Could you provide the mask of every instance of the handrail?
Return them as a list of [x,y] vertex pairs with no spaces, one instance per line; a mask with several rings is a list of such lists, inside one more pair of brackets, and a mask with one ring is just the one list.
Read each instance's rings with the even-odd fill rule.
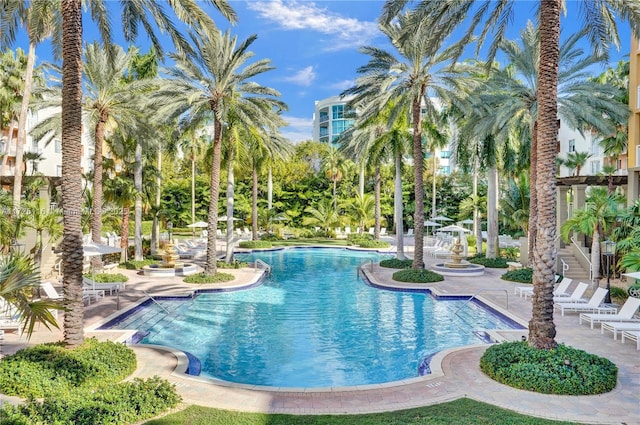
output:
[[565,276],[566,276],[566,273],[569,269],[569,265],[565,262],[563,258],[560,258],[562,265],[562,275]]
[[153,303],[157,304],[167,315],[170,315],[170,312],[163,306],[155,300],[155,298],[149,294],[146,290],[141,291],[150,298],[148,299],[151,299]]
[[261,268],[265,270],[266,270],[267,275],[270,275],[271,273],[271,266],[262,260],[258,259],[257,258],[254,262],[254,268],[257,269]]
[[581,254],[587,262],[589,266],[589,278],[592,283],[594,279],[594,275],[593,266],[590,260],[582,250],[580,246],[577,243],[573,236],[570,239],[572,243],[577,249]]
[[456,310],[454,314],[461,318],[463,318],[457,314],[463,308],[471,301],[477,297],[480,294],[487,291],[504,291],[506,295],[506,308],[508,311],[508,299],[509,295],[507,289],[499,288],[485,288],[477,292],[468,299]]

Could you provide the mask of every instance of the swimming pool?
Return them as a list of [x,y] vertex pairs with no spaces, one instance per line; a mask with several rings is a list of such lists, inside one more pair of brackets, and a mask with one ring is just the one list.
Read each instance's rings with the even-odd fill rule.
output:
[[159,305],[152,303],[106,325],[109,329],[137,329],[147,334],[140,342],[169,346],[188,352],[199,360],[202,368],[201,375],[238,383],[282,387],[327,387],[362,385],[389,382],[418,376],[422,361],[441,350],[484,342],[481,335],[476,332],[481,329],[512,328],[517,325],[474,302],[457,299],[437,301],[429,293],[383,290],[369,286],[358,275],[357,266],[381,259],[380,254],[339,249],[306,248],[262,252],[237,258],[251,261],[258,257],[272,266],[271,276],[261,285],[245,290],[198,294],[195,298],[169,299],[157,298]]

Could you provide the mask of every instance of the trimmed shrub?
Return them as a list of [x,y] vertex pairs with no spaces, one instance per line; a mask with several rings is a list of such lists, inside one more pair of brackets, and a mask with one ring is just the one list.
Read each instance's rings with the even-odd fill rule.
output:
[[100,273],[98,274],[84,274],[83,276],[93,280],[98,283],[126,282],[130,279],[126,275],[119,273]]
[[43,344],[27,348],[9,356],[4,357],[0,365],[0,393],[25,397],[40,397],[69,394],[74,389],[85,386],[89,387],[116,382],[131,374],[136,369],[136,357],[132,350],[123,345],[110,342],[99,342],[94,338],[87,338],[83,345],[73,350],[69,350],[63,347],[61,343],[53,343]]
[[265,233],[260,236],[260,240],[265,241],[274,241],[283,240],[275,233]]
[[240,248],[249,249],[261,249],[272,248],[273,244],[269,241],[259,240],[255,240],[257,241],[242,241],[238,244]]
[[475,264],[483,265],[490,268],[508,268],[507,262],[508,260],[502,257],[498,257],[494,259],[487,258],[483,255],[478,255],[468,258],[468,262]]
[[527,283],[532,284],[533,269],[529,268],[521,268],[521,269],[509,271],[505,273],[501,276],[501,279],[514,282]]
[[393,274],[392,278],[397,281],[403,282],[426,283],[436,282],[443,281],[444,277],[437,273],[428,270],[422,269],[404,269]]
[[139,270],[143,268],[145,266],[158,263],[158,261],[153,259],[143,259],[145,260],[140,260],[138,261],[134,260],[130,260],[119,264],[119,267],[130,270]]
[[351,233],[347,236],[347,240],[348,244],[353,245],[360,245],[362,242],[367,241],[371,241],[373,240],[373,236],[368,233]]
[[231,275],[232,274],[218,272],[214,275],[209,275],[204,273],[200,273],[187,276],[182,280],[186,283],[201,284],[207,284],[225,282],[231,281],[235,279],[235,276]]
[[570,395],[583,395],[600,394],[611,391],[616,385],[618,369],[612,362],[607,359],[570,347],[561,344],[554,350],[541,350],[530,347],[526,341],[519,342],[507,342],[489,347],[485,352],[480,361],[480,369],[494,380],[512,387],[547,394]]
[[505,248],[500,248],[500,256],[507,259],[509,261],[514,261],[518,259],[520,251],[520,249],[515,247],[509,247]]
[[385,241],[375,240],[361,240],[357,245],[362,248],[388,248],[391,244]]
[[215,263],[217,264],[217,268],[228,269],[238,269],[246,267],[248,267],[248,263],[247,262],[243,262],[236,260],[230,263],[228,263],[222,260],[219,260]]
[[394,259],[389,259],[380,261],[380,263],[379,263],[381,267],[399,269],[403,269],[410,268],[412,265],[413,261],[409,259],[401,260],[400,260],[396,258],[392,258]]

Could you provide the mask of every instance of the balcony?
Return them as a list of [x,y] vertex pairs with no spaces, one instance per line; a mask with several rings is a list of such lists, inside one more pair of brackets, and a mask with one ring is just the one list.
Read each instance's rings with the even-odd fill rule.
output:
[[320,123],[324,123],[329,121],[329,115],[326,113],[320,113],[319,117],[319,121]]

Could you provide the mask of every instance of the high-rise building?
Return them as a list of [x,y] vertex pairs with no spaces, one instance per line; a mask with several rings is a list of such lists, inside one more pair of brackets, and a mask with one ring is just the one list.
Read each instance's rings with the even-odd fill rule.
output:
[[631,112],[628,128],[628,144],[627,148],[628,156],[628,183],[627,192],[628,206],[640,198],[640,42],[632,35],[630,55],[629,88],[629,108]]
[[354,125],[355,120],[352,111],[348,111],[347,104],[351,97],[342,98],[338,96],[334,96],[329,98],[315,102],[315,108],[313,120],[313,140],[325,143],[335,144],[342,133]]

